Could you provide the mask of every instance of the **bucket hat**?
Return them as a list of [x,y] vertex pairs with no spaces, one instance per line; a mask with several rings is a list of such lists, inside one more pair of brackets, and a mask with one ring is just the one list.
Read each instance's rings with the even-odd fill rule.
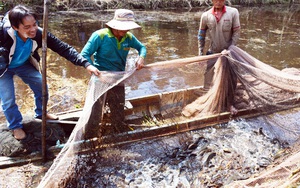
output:
[[135,22],[134,14],[133,11],[125,9],[117,9],[115,12],[114,17],[112,20],[105,24],[109,27],[118,30],[129,30],[138,28],[142,27],[140,26],[136,23]]

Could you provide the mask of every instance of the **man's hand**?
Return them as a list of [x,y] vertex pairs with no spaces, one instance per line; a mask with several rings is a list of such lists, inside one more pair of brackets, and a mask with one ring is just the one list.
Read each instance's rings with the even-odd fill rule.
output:
[[143,68],[144,66],[144,58],[143,57],[139,57],[139,58],[135,65],[137,70],[139,70]]
[[86,71],[87,70],[89,74],[93,74],[97,76],[99,76],[101,74],[99,70],[95,67],[92,65],[90,65],[86,67]]
[[229,50],[225,49],[220,53],[223,55],[228,55],[229,54]]

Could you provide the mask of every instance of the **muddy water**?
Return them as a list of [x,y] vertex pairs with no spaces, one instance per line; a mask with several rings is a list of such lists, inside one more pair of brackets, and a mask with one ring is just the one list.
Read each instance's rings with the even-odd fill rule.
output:
[[[300,48],[300,12],[290,11],[286,8],[279,8],[274,11],[255,8],[240,8],[241,25],[242,29],[241,36],[238,46],[243,49],[256,58],[277,68],[282,69],[288,67],[294,67],[299,68],[300,54],[299,52]],[[197,35],[200,17],[203,10],[194,10],[190,12],[136,12],[137,18],[143,29],[132,31],[147,47],[148,52],[146,62],[148,64],[160,61],[196,56],[198,52],[197,43]],[[112,18],[112,12],[107,13],[101,13],[101,16],[94,15],[61,22],[55,22],[53,18],[50,26],[50,30],[69,43],[74,46],[80,51],[91,34],[96,29],[103,28],[105,23]],[[142,78],[136,82],[128,85],[130,91],[129,96],[139,95],[171,89],[180,88],[185,84],[187,88],[188,86],[202,84],[202,76],[201,66],[198,71],[199,75],[195,78],[184,80],[184,84],[179,84],[178,81],[183,79],[178,72],[169,71],[157,75],[157,71],[148,76],[149,80]],[[71,77],[87,79],[87,74],[78,67],[74,72],[74,66],[55,56],[49,60],[51,66],[48,68],[55,73],[64,77]],[[170,87],[166,88],[166,81],[161,78],[168,74],[170,79],[177,80],[174,82],[167,82]],[[141,91],[136,90],[137,85],[143,85],[142,89],[147,90],[147,88],[156,88],[155,91]],[[195,69],[190,69],[190,71],[195,71]],[[133,89],[136,93],[132,93]]]
[[[300,12],[285,7],[269,8],[248,8],[239,8],[242,31],[240,40],[238,46],[256,58],[277,68],[282,69],[288,67],[294,67],[299,68],[300,56]],[[181,12],[166,12],[136,11],[137,22],[142,26],[142,30],[134,30],[133,32],[147,47],[148,52],[146,60],[146,64],[150,64],[155,62],[175,59],[196,56],[198,52],[197,43],[197,35],[200,17],[204,10],[183,11]],[[49,21],[49,30],[64,41],[70,44],[80,51],[93,31],[105,27],[105,23],[112,18],[114,12],[108,11],[109,12],[83,13],[75,16],[70,13],[60,13],[63,15],[50,16]],[[151,71],[148,74],[132,83],[127,84],[127,97],[142,95],[202,84],[202,77],[204,64],[187,70],[192,74],[184,78],[186,72],[182,73],[167,70]],[[57,78],[61,78],[64,85],[64,80],[71,78],[77,79],[87,82],[89,76],[84,69],[80,67],[76,67],[48,49],[48,70],[50,73],[49,81],[51,85],[52,79],[59,81]],[[30,90],[22,82],[17,80],[17,89],[18,99],[22,109],[26,108],[25,100],[33,108],[30,101]],[[50,88],[54,94],[59,86],[56,85]],[[133,63],[136,56],[133,56],[129,63]],[[50,75],[55,73],[55,79]]]

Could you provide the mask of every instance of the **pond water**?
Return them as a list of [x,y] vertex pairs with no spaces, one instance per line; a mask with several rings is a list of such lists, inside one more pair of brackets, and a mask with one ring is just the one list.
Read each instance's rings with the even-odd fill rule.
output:
[[[299,9],[291,9],[283,7],[272,8],[238,7],[240,13],[241,29],[241,36],[238,45],[239,47],[258,59],[279,69],[290,67],[300,68],[300,55],[299,51],[300,47],[300,14]],[[197,41],[197,34],[201,15],[205,9],[198,10],[166,11],[135,11],[137,21],[142,27],[142,29],[132,31],[137,37],[142,42],[146,45],[148,53],[146,59],[146,64],[175,59],[197,56],[198,52]],[[105,27],[105,23],[113,18],[113,11],[107,11],[105,12],[88,12],[77,14],[70,12],[63,12],[49,16],[49,31],[53,33],[59,38],[73,46],[80,52],[93,31]],[[198,85],[202,85],[203,81],[203,70],[204,64],[199,66],[185,70],[193,76],[183,77],[176,67],[173,71],[167,70],[153,71],[142,77],[132,82],[127,84],[126,93],[126,97],[131,97]],[[50,87],[51,94],[55,94],[62,86],[68,84],[73,88],[73,84],[83,83],[87,83],[90,77],[84,69],[73,65],[50,50],[48,50],[48,82],[59,81],[62,83]],[[27,105],[33,108],[32,91],[17,78],[16,86],[17,90],[17,98],[20,104],[21,110],[28,111]],[[133,62],[135,58],[134,53],[129,62]],[[69,79],[75,79],[75,82],[65,80]]]
[[[278,8],[274,10],[248,7],[250,8],[239,8],[240,14],[240,19],[242,31],[238,46],[256,58],[279,69],[290,67],[299,68],[300,54],[300,15],[299,11],[292,11],[287,8]],[[137,30],[131,31],[146,45],[148,53],[146,60],[146,64],[175,59],[197,56],[198,52],[197,41],[197,35],[201,13],[205,10],[192,10],[194,11],[171,12],[152,12],[136,11],[137,22],[142,26],[142,30]],[[90,14],[70,19],[60,20],[56,18],[50,18],[49,30],[65,41],[74,46],[80,51],[93,31],[104,27],[105,23],[113,18],[113,12],[103,12],[96,14]],[[49,60],[49,70],[63,77],[73,77],[81,79],[88,79],[89,75],[79,67],[75,67],[71,64],[54,55]],[[149,88],[153,87],[158,88],[155,92],[165,89],[165,81],[160,82],[160,77],[151,75],[147,82],[144,77],[140,82],[135,84],[145,85]],[[161,75],[169,74],[170,79],[178,78],[177,72],[168,71]],[[201,69],[198,76],[199,82],[196,84],[202,84]],[[159,80],[153,86],[153,79]],[[168,84],[170,85],[178,83],[177,81]],[[139,88],[133,85],[127,87]],[[138,92],[144,95],[145,92]],[[178,87],[183,87],[179,83]],[[192,68],[191,71],[196,71]]]

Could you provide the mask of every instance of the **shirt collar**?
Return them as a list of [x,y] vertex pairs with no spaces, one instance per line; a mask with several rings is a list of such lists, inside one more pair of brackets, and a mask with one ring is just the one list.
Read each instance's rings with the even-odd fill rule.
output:
[[[127,38],[129,38],[127,37],[131,38],[131,33],[128,31],[124,37],[122,38],[120,42],[122,42]],[[108,36],[111,38],[115,38],[115,37],[112,32],[110,28],[106,28],[108,29]]]
[[[226,11],[226,6],[224,5],[222,10],[222,14],[224,14]],[[212,9],[212,14],[216,15],[215,8],[214,6]]]

